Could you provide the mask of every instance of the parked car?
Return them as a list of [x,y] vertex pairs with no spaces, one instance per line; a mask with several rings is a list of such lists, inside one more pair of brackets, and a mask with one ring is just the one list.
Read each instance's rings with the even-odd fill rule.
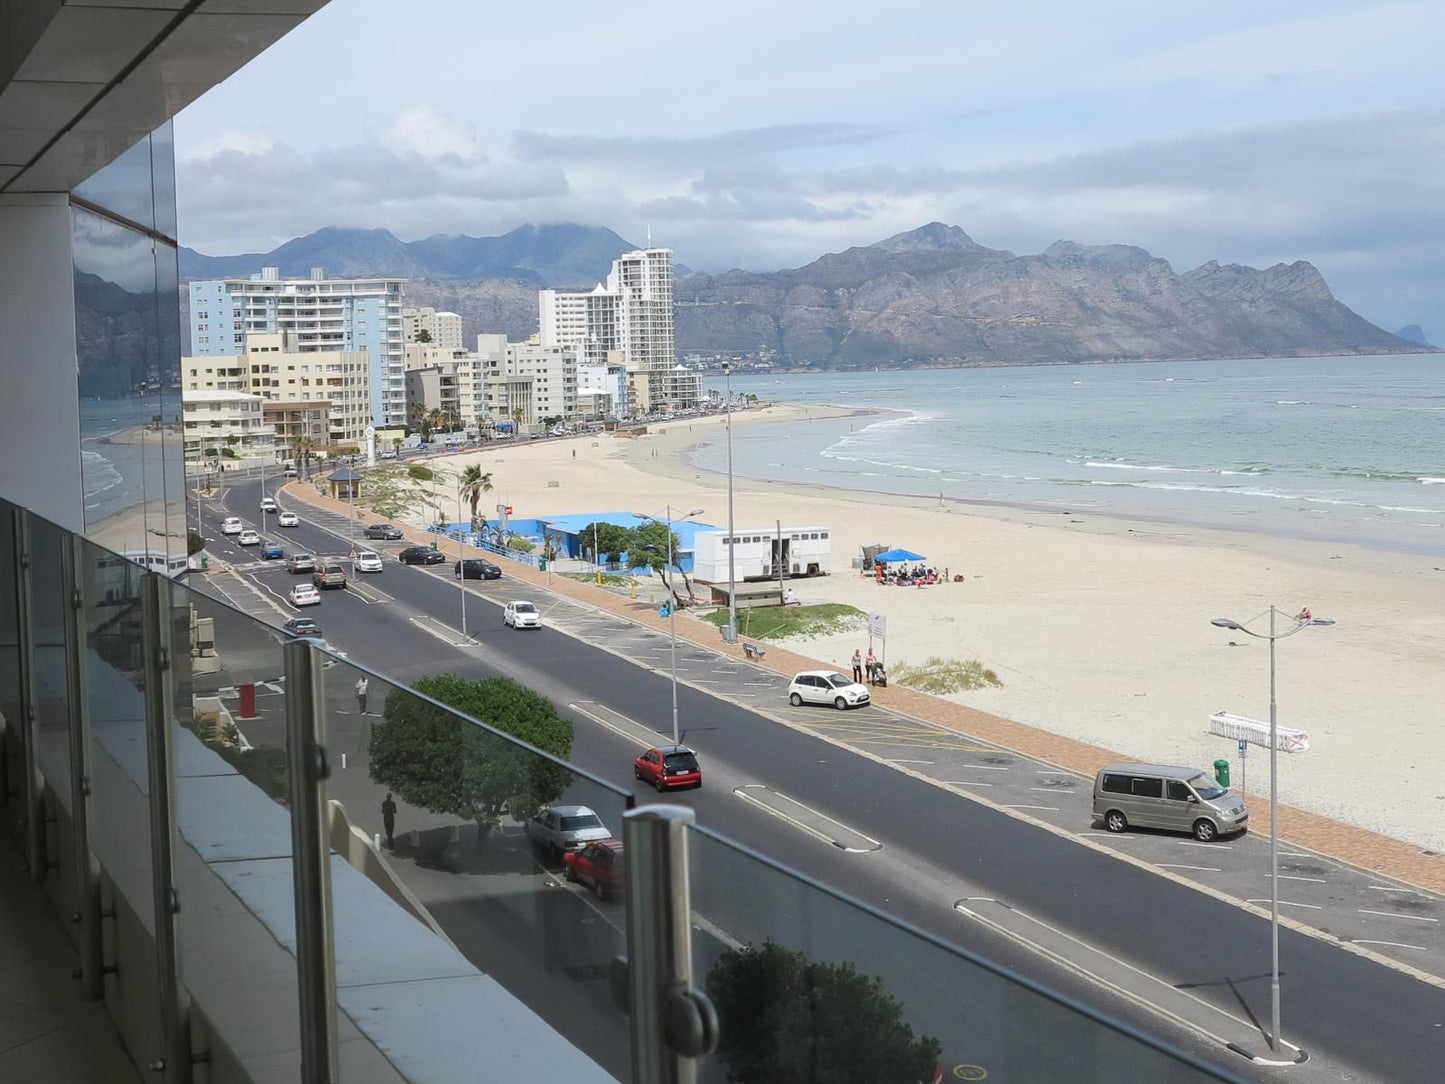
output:
[[358,552],[355,562],[356,572],[377,573],[383,572],[383,564],[380,555],[374,551],[365,550]]
[[260,509],[262,513],[274,513],[279,510],[277,503],[272,497],[263,497],[260,502]]
[[589,843],[574,852],[566,853],[563,857],[567,880],[574,883],[580,883],[591,888],[599,900],[623,890],[625,884],[623,842],[617,839],[608,839]]
[[299,552],[293,554],[287,561],[287,571],[293,574],[308,572],[314,572],[316,568],[316,563],[314,555],[304,552]]
[[[322,629],[314,619],[306,617],[297,617],[287,620],[282,626],[285,631],[292,636],[316,639],[322,638]],[[311,592],[316,593],[319,603],[319,592],[315,592],[314,587],[310,587]],[[310,586],[302,584],[297,587],[306,588]]]
[[863,706],[870,702],[871,696],[867,686],[854,682],[850,676],[834,671],[824,670],[803,671],[794,676],[788,688],[788,696],[792,706],[799,706],[805,703],[831,705],[841,710],[856,706]]
[[363,536],[367,539],[390,540],[399,540],[403,538],[402,530],[390,524],[371,524],[364,529]]
[[400,551],[397,556],[402,563],[412,565],[432,565],[444,563],[447,558],[445,554],[440,551],[427,546],[412,546]]
[[668,745],[650,749],[637,757],[634,763],[634,774],[636,779],[649,783],[659,791],[684,787],[700,787],[702,783],[702,773],[695,752],[685,745]]
[[540,628],[540,613],[533,603],[525,601],[515,601],[506,603],[503,616],[504,626],[509,626],[515,629],[528,628]]
[[244,546],[259,545],[261,541],[261,536],[254,530],[247,529],[241,532],[237,540],[239,545]]
[[1190,833],[1200,842],[1212,842],[1221,836],[1247,831],[1248,812],[1243,799],[1197,768],[1122,762],[1106,766],[1097,773],[1094,789],[1093,814],[1110,832],[1122,832],[1133,826],[1170,830]]
[[499,579],[503,576],[500,567],[486,560],[473,558],[454,562],[454,576],[469,579]]
[[339,564],[332,563],[316,568],[313,572],[313,584],[319,588],[345,588],[347,584],[347,578],[344,568]]
[[265,560],[283,559],[285,555],[283,547],[273,542],[263,542],[261,546],[260,553],[261,558]]
[[227,535],[240,534],[244,529],[242,521],[237,517],[228,517],[223,520],[221,528],[222,533]]
[[290,478],[294,478],[298,476],[298,472],[296,467],[292,465],[286,465],[283,472],[285,477]]
[[394,450],[386,450],[378,453],[378,457],[382,459],[397,459],[397,452]]
[[292,605],[298,607],[320,604],[322,596],[315,585],[302,583],[294,586],[290,591],[288,596]]
[[545,808],[529,820],[526,825],[527,836],[532,845],[547,854],[554,862],[560,860],[563,854],[580,849],[587,842],[609,838],[613,835],[594,811],[585,805],[559,805]]
[[278,515],[277,525],[284,528],[299,527],[300,523],[299,516],[293,512],[283,512]]

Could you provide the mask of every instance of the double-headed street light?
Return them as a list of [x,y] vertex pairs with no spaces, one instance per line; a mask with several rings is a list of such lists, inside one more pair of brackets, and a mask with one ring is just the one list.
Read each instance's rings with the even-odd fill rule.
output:
[[729,587],[728,598],[728,623],[725,639],[728,644],[735,644],[737,640],[737,615],[735,599],[736,584],[735,563],[736,539],[734,535],[734,499],[732,411],[732,399],[730,379],[731,362],[724,361],[723,366],[726,384],[727,468],[728,501],[727,538]]
[[1269,1042],[1271,1051],[1278,1051],[1281,1041],[1281,1011],[1279,953],[1279,921],[1277,799],[1277,759],[1278,747],[1276,689],[1276,641],[1292,636],[1312,626],[1327,626],[1335,624],[1334,618],[1313,617],[1307,608],[1292,617],[1293,626],[1282,632],[1276,632],[1276,616],[1281,612],[1271,604],[1269,611],[1269,633],[1255,632],[1239,622],[1226,618],[1214,618],[1211,623],[1215,626],[1240,632],[1255,638],[1267,639],[1270,646],[1269,659],[1270,833],[1271,926],[1271,1030]]
[[[673,744],[677,745],[680,741],[676,660],[677,643],[675,621],[676,595],[675,590],[671,590],[668,605],[671,651],[671,696]],[[666,561],[668,565],[673,565],[673,530],[674,516],[669,504],[666,508],[666,519],[643,515],[638,517],[655,522],[665,522],[667,529]],[[703,509],[695,509],[678,518],[687,520],[702,513]]]

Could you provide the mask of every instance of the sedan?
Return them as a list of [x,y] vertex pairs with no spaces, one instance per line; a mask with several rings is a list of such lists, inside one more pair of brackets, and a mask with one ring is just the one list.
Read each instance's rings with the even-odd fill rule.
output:
[[481,579],[486,580],[499,579],[503,576],[500,567],[488,561],[480,559],[466,559],[454,563],[454,576],[470,579]]
[[357,572],[374,573],[383,573],[383,564],[380,555],[373,551],[359,551],[355,560],[355,567]]
[[835,671],[817,670],[800,672],[792,680],[788,689],[788,696],[792,706],[799,706],[805,703],[831,705],[841,710],[854,706],[864,706],[870,702],[871,697],[867,687],[854,681],[848,676]]
[[299,573],[314,572],[316,567],[314,555],[304,552],[299,552],[293,554],[287,561],[287,571],[294,574]]
[[283,629],[291,636],[318,639],[322,637],[322,629],[314,619],[303,617],[295,617],[283,623]]
[[625,881],[623,867],[623,842],[617,839],[608,839],[587,844],[579,850],[566,853],[563,857],[567,881],[589,886],[600,900],[623,890]]
[[444,563],[446,559],[446,555],[440,551],[427,546],[413,546],[402,550],[398,554],[398,558],[402,563],[412,565],[432,565]]
[[280,545],[273,542],[264,542],[261,547],[260,554],[261,558],[265,560],[282,559],[285,557],[284,549]]
[[669,745],[649,749],[634,761],[634,775],[636,779],[649,783],[659,791],[684,787],[700,787],[702,783],[702,773],[694,751],[683,745]]
[[239,545],[245,546],[258,545],[262,542],[260,534],[254,530],[243,530],[239,535],[237,540]]
[[278,516],[277,523],[278,527],[289,528],[300,526],[300,520],[298,515],[293,512],[283,512]]
[[515,601],[507,603],[504,609],[503,619],[504,625],[515,629],[526,628],[540,628],[540,613],[533,603],[525,601]]
[[364,529],[363,536],[367,539],[390,540],[399,540],[403,538],[403,534],[400,529],[390,524],[371,524]]
[[299,607],[321,604],[321,595],[318,589],[312,584],[300,583],[291,589],[288,596],[292,606]]

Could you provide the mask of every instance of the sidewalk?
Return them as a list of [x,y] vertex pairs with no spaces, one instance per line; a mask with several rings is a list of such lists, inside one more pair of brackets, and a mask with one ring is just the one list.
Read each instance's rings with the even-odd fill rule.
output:
[[[1115,751],[1078,741],[896,685],[872,690],[874,703],[968,736],[992,742],[1021,753],[1089,776],[1112,761],[1132,759]],[[1362,868],[1438,893],[1445,893],[1445,856],[1333,819],[1282,804],[1278,807],[1280,838]],[[548,577],[548,573],[451,540],[439,540],[439,548],[453,556],[480,556],[503,566],[509,577],[562,595],[664,633],[670,624],[651,603],[626,599],[598,586],[558,576]],[[743,644],[726,645],[716,629],[686,617],[676,623],[678,639],[744,662]],[[802,670],[833,666],[768,643],[765,657],[747,661],[783,676]],[[348,504],[317,493],[314,486],[292,482],[283,488],[289,497],[346,517]],[[1261,795],[1247,797],[1255,832],[1268,833],[1269,803]],[[397,524],[409,541],[431,545],[435,536],[414,526]],[[377,520],[375,513],[357,508],[357,519]]]

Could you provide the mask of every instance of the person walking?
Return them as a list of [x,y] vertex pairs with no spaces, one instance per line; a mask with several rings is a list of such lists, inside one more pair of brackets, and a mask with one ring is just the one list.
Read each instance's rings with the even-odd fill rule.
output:
[[862,663],[863,662],[862,655],[860,650],[855,649],[852,658],[852,669],[853,679],[855,683],[862,683],[863,678]]
[[866,657],[865,663],[867,676],[870,684],[873,682],[877,665],[875,656],[871,646]]
[[354,687],[360,715],[366,714],[369,682],[365,675],[361,675],[356,682]]
[[383,822],[388,848],[393,847],[393,842],[396,812],[397,806],[390,791],[388,792],[381,806]]

